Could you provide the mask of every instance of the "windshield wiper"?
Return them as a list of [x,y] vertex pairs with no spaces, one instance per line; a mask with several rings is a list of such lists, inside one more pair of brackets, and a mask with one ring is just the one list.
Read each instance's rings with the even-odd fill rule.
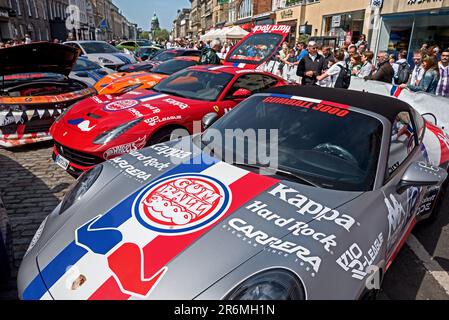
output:
[[179,97],[188,99],[192,99],[193,98],[177,93],[179,92],[174,92],[167,90],[155,90],[155,91],[165,94],[173,95]]
[[295,180],[303,184],[319,188],[321,188],[322,187],[318,184],[304,177],[294,173],[284,170],[281,169],[264,166],[250,165],[250,164],[234,162],[232,165],[243,167],[245,167],[253,169],[264,170],[268,173],[272,173],[274,175],[282,176],[291,179]]

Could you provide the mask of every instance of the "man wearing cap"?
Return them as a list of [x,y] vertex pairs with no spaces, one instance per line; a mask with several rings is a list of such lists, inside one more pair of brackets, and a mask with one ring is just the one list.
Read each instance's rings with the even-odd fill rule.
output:
[[317,51],[318,48],[316,42],[310,41],[308,44],[308,54],[299,62],[297,71],[297,75],[302,78],[301,85],[316,85],[317,80],[317,76],[321,75],[325,68],[324,64],[325,60],[323,56],[319,55]]

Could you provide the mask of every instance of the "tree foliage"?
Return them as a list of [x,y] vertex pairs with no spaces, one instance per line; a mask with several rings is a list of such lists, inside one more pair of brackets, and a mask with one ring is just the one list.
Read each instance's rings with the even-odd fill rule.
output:
[[159,30],[155,30],[154,33],[154,39],[152,40],[155,40],[159,42],[161,42],[169,40],[169,32],[165,29],[161,29]]

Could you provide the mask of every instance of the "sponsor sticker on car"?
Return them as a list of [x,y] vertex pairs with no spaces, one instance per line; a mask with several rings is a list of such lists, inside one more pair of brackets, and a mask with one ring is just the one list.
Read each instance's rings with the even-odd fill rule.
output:
[[112,102],[108,104],[104,107],[104,110],[108,112],[115,112],[125,110],[133,107],[139,104],[139,101],[131,99],[127,99],[125,100],[120,100]]

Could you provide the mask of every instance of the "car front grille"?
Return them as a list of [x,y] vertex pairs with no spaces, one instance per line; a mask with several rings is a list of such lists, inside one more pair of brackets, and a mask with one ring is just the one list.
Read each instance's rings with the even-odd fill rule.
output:
[[104,162],[104,160],[98,157],[69,148],[66,147],[56,142],[55,143],[56,149],[59,154],[71,162],[77,165],[85,167],[89,167],[94,166],[103,162]]

